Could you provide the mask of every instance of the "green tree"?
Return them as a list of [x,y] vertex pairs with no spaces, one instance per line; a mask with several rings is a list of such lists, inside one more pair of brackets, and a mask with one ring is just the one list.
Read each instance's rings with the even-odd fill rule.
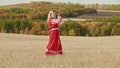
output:
[[79,36],[80,34],[80,28],[79,24],[73,21],[69,21],[71,20],[67,21],[65,21],[62,25],[61,23],[60,31],[62,35],[68,35],[72,34],[68,32],[74,32],[75,37],[76,36]]

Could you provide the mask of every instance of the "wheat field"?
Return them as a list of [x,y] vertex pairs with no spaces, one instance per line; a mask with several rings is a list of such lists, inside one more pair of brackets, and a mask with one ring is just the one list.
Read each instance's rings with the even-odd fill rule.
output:
[[45,48],[48,42],[49,36],[42,36],[28,35],[16,34],[12,34],[0,33],[0,68],[120,68],[120,36],[101,37],[81,37],[65,36],[61,36],[61,39],[64,53],[63,55],[49,56],[44,56]]

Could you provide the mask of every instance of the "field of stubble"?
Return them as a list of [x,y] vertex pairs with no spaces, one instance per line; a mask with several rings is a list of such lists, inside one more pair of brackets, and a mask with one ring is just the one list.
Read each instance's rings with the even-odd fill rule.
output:
[[28,35],[14,34],[10,34],[0,33],[0,68],[120,68],[120,36],[106,37],[79,37],[65,36],[61,36],[61,39],[63,47],[64,54],[63,55],[49,56],[47,57],[44,55],[45,49],[46,46],[49,38],[49,36],[40,36]]

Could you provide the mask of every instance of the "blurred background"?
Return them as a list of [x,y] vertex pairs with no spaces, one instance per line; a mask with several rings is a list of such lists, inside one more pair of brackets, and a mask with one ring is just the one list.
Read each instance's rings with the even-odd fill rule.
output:
[[60,31],[61,35],[72,36],[107,36],[120,35],[120,0],[18,0],[1,0],[0,3],[0,32],[3,33],[12,33],[23,34],[42,35],[49,35],[49,30],[47,26],[47,15],[50,10],[56,10],[60,12],[62,17],[63,17],[63,21],[61,25],[60,23]]

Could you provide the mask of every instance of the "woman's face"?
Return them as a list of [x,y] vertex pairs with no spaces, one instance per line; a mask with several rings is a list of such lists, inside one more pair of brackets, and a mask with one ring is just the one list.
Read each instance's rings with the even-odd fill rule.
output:
[[56,18],[57,15],[56,12],[53,12],[51,15],[51,17]]

